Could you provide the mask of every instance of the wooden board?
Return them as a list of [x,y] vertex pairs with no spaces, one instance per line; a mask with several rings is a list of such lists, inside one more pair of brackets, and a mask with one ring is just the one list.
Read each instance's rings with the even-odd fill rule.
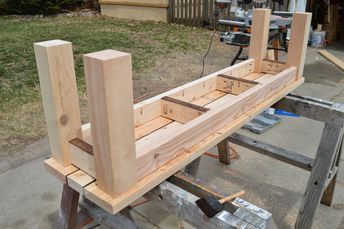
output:
[[84,55],[85,71],[90,117],[92,129],[91,133],[93,141],[94,155],[97,178],[97,185],[112,196],[118,196],[136,183],[136,169],[135,160],[136,156],[135,145],[133,104],[132,75],[132,66],[130,54],[112,50],[111,49]]
[[159,169],[138,181],[136,185],[125,193],[115,199],[102,191],[97,187],[95,182],[83,187],[86,197],[107,211],[114,214],[116,213],[144,194],[163,181],[165,178],[170,176],[204,153],[204,152],[218,143],[235,131],[255,116],[264,110],[272,104],[276,102],[303,83],[303,78],[290,84],[288,86],[250,110],[245,114],[238,117],[233,121],[223,127],[215,133],[212,134],[182,153],[159,168]]
[[326,50],[319,50],[318,53],[320,54],[328,60],[334,64],[340,69],[343,71],[344,71],[344,62],[339,59],[332,54],[330,53]]
[[53,40],[50,41],[35,43],[34,46],[42,97],[46,123],[47,125],[50,150],[54,158],[60,163],[65,166],[70,166],[70,159],[68,150],[68,141],[77,137],[81,137],[81,127],[80,112],[77,89],[72,48],[72,43],[60,40]]

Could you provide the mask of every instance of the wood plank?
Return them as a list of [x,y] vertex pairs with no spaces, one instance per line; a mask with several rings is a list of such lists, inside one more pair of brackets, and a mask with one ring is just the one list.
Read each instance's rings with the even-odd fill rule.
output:
[[80,148],[70,143],[69,146],[70,147],[71,163],[75,166],[84,171],[93,177],[97,178],[96,177],[96,167],[95,160],[93,155],[88,153],[84,151]]
[[[248,60],[244,61],[206,76],[186,84],[178,87],[166,92],[143,101],[135,104],[134,107],[134,126],[136,127],[161,116],[161,98],[167,96],[189,102],[201,97],[216,89],[216,79],[217,75],[222,74],[232,75],[236,77],[243,77],[253,72],[254,68],[254,62],[253,58]],[[87,139],[90,135],[90,125],[91,124],[87,123],[82,126],[83,136],[84,140],[89,143],[92,142],[91,139]]]
[[190,103],[201,106],[204,106],[226,95],[227,95],[227,93],[216,90],[214,90],[205,95],[190,102]]
[[132,74],[131,54],[110,50],[105,50],[98,52],[84,55],[86,81],[91,124],[92,128],[92,135],[98,187],[111,195],[115,197],[126,191],[136,183],[136,169],[135,156],[136,158],[134,128],[129,128],[134,126],[133,103]]
[[236,119],[224,126],[219,130],[212,134],[182,153],[159,168],[155,172],[150,174],[137,182],[137,184],[127,192],[116,198],[110,196],[102,191],[93,183],[85,187],[84,191],[86,197],[96,204],[112,214],[116,213],[160,183],[168,177],[169,177],[188,164],[203,154],[207,150],[215,145],[224,139],[254,117],[260,113],[272,104],[278,101],[290,92],[299,86],[303,83],[303,79],[293,82],[287,85],[287,87],[281,90],[250,110],[245,114],[238,117]]
[[255,9],[253,12],[253,19],[251,29],[251,36],[249,50],[249,58],[255,59],[255,70],[254,72],[260,73],[261,71],[262,65],[262,61],[266,56],[268,41],[270,22],[271,9]]
[[217,144],[217,146],[219,157],[219,161],[224,164],[229,165],[230,163],[230,151],[229,144],[227,139],[224,140]]
[[162,116],[179,122],[182,123],[186,123],[198,117],[203,114],[209,110],[207,108],[190,103],[179,100],[169,97],[163,97],[161,102],[162,106]]
[[71,188],[66,184],[64,184],[63,187],[62,195],[59,213],[58,224],[57,228],[63,228],[67,229],[76,228],[77,217],[77,213],[79,200],[79,193],[74,190]]
[[[170,136],[159,139],[146,145],[143,145],[139,148],[137,148],[137,156],[139,157],[140,164],[138,170],[138,175],[147,174],[155,170],[151,166],[155,164],[158,167],[180,153],[203,139],[211,133],[215,132],[219,128],[247,111],[272,95],[282,89],[295,80],[296,68],[290,68],[274,76],[268,76],[260,78],[260,83],[253,88],[235,97],[234,100],[231,96],[228,100],[225,96],[218,101],[223,100],[223,102],[218,106],[212,109],[196,119],[181,127],[177,131],[173,132]],[[159,158],[154,158],[155,152],[159,152]],[[156,161],[156,164],[151,160]]]
[[325,124],[324,130],[322,135],[320,141],[313,167],[312,171],[307,184],[306,191],[304,194],[296,221],[295,225],[295,229],[312,228],[313,222],[314,217],[322,196],[334,158],[340,147],[343,137],[343,129],[339,127]]
[[72,48],[72,43],[60,40],[52,40],[50,41],[35,43],[34,46],[39,78],[44,110],[45,114],[45,118],[47,125],[50,148],[53,157],[64,166],[70,165],[70,159],[68,145],[68,141],[77,137],[81,138],[81,129],[80,112],[77,89]]
[[286,63],[275,61],[267,60],[263,60],[262,63],[262,67],[261,71],[262,73],[271,74],[276,74],[286,69],[287,67]]
[[301,96],[294,94],[290,94],[277,103],[273,105],[274,108],[279,109],[298,114],[298,115],[323,122],[340,127],[342,127],[344,122],[344,106],[341,104],[328,101],[311,97]]
[[320,54],[328,60],[337,66],[337,67],[343,71],[344,71],[344,62],[337,58],[337,57],[330,53],[326,50],[319,50],[318,53]]
[[255,80],[263,76],[264,75],[266,74],[264,73],[251,73],[242,78],[250,80]]
[[67,176],[67,180],[68,186],[69,186],[82,195],[84,194],[83,191],[83,187],[84,187],[91,183],[95,181],[95,178],[92,177],[87,174],[81,170],[79,170]]
[[217,78],[217,90],[227,93],[235,95],[238,95],[244,92],[258,84],[257,82],[245,79],[242,79],[226,75],[222,74],[219,74]]
[[292,165],[306,170],[311,171],[313,164],[313,159],[297,153],[269,144],[265,143],[249,137],[237,133],[233,133],[229,138],[228,137],[229,141],[233,143],[262,154],[284,162]]
[[288,49],[287,62],[287,67],[293,66],[297,67],[297,74],[298,78],[303,77],[303,72],[306,55],[308,40],[309,36],[310,26],[312,15],[312,13],[293,13],[291,29],[291,33],[289,41]]
[[137,140],[159,129],[173,122],[173,120],[163,117],[159,117],[157,118],[152,120],[135,128],[135,140]]
[[58,179],[64,183],[67,183],[66,176],[78,170],[78,168],[72,165],[67,166],[63,166],[54,158],[50,158],[44,161],[44,165],[45,169]]

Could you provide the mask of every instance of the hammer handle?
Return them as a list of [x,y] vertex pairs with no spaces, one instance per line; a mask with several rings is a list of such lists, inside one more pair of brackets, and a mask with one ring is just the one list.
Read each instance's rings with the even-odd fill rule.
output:
[[238,198],[244,195],[245,193],[245,191],[241,191],[239,192],[234,194],[219,200],[219,203],[222,204],[223,204],[235,199],[236,198]]

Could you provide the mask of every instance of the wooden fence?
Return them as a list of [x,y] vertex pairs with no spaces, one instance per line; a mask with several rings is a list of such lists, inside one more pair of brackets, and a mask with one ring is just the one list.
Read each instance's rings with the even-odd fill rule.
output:
[[[203,26],[211,29],[215,28],[216,22],[215,14],[216,6],[215,0],[170,0],[170,5],[169,9],[170,21],[174,23],[189,25],[194,26]],[[225,12],[222,12],[221,18],[229,17],[229,11]]]

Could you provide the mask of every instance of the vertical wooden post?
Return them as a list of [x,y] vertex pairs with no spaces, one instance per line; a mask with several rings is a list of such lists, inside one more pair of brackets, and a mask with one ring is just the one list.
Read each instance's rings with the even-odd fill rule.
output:
[[136,156],[134,132],[133,98],[132,79],[132,66],[130,54],[112,50],[106,50],[89,54],[84,56],[86,80],[88,99],[90,113],[91,133],[93,138],[95,165],[96,165],[97,187],[112,196],[115,197],[126,191],[136,183]]
[[266,56],[268,41],[269,34],[270,20],[271,10],[269,9],[254,9],[253,12],[253,19],[251,29],[251,37],[249,51],[249,58],[254,59],[255,59],[255,72],[261,73],[262,61]]
[[76,228],[77,218],[77,214],[79,199],[79,193],[70,187],[66,184],[64,184],[63,187],[61,202],[59,213],[58,226],[59,229],[72,229]]
[[77,89],[72,48],[72,43],[60,40],[53,40],[50,41],[35,43],[34,46],[43,103],[49,138],[50,148],[53,157],[64,166],[70,165],[70,161],[68,141],[76,137],[81,138],[81,129],[80,112]]
[[297,67],[297,80],[303,76],[303,72],[305,60],[308,41],[309,36],[310,26],[312,15],[311,13],[294,13],[292,19],[291,33],[289,41],[287,60],[287,67],[293,66]]
[[217,145],[219,156],[219,161],[224,164],[229,165],[230,163],[230,150],[228,140],[227,138],[223,140]]

